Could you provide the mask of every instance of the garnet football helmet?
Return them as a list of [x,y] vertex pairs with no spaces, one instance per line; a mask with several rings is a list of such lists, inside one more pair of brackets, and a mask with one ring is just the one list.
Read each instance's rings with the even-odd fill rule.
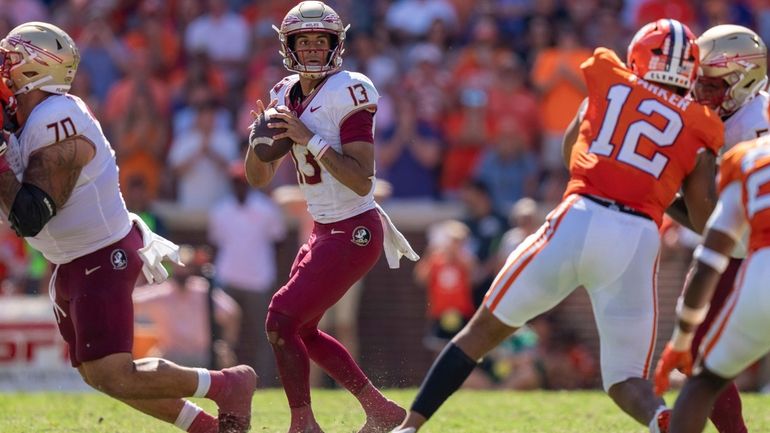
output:
[[78,50],[70,36],[59,28],[51,24],[40,22],[29,22],[20,25],[12,30],[5,38],[0,41],[0,71],[4,79],[10,79],[13,83],[11,90],[17,95],[36,89],[55,94],[64,94],[68,92],[75,75],[80,59]]
[[[298,73],[305,78],[316,79],[341,69],[346,32],[350,25],[344,26],[339,16],[332,8],[320,1],[303,1],[290,10],[286,15],[280,27],[272,26],[278,32],[281,45],[280,53],[283,57],[283,64],[287,70]],[[296,35],[310,32],[321,32],[329,34],[331,38],[330,50],[325,64],[318,66],[305,65],[300,61],[302,57],[294,45]]]
[[688,27],[676,20],[670,19],[662,19],[645,25],[635,34],[629,46],[627,64],[634,74],[645,80],[677,87],[689,91],[694,83],[699,64],[698,47],[695,43],[695,37]]
[[693,96],[695,100],[716,110],[721,117],[730,115],[754,97],[761,90],[767,85],[767,47],[759,36],[750,29],[736,25],[718,25],[706,31],[696,41],[700,51],[701,70],[693,90]]

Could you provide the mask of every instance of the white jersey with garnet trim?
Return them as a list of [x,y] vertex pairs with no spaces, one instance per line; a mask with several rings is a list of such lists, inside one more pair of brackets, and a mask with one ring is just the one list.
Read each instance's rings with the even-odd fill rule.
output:
[[[764,113],[767,106],[770,95],[764,91],[760,91],[757,95],[734,113],[734,114],[724,121],[725,131],[725,142],[720,154],[723,154],[735,146],[739,143],[755,139],[768,134],[770,127]],[[731,255],[735,258],[745,258],[748,251],[748,233],[737,244]]]
[[725,129],[725,142],[721,153],[725,152],[740,142],[751,140],[759,137],[768,134],[770,128],[764,114],[770,97],[766,91],[761,91],[731,116],[724,121]]
[[126,236],[131,226],[127,209],[120,192],[115,154],[104,134],[99,123],[82,100],[74,95],[51,95],[42,101],[32,112],[18,136],[11,135],[7,158],[17,178],[21,180],[32,153],[42,148],[53,145],[71,136],[79,135],[90,141],[95,147],[95,156],[82,170],[70,197],[63,207],[57,209],[57,213],[35,237],[26,238],[28,242],[54,264],[63,264],[112,244]]
[[[365,75],[355,72],[341,71],[327,77],[311,94],[306,97],[299,111],[299,118],[312,132],[321,136],[337,153],[342,153],[342,145],[340,139],[340,127],[351,114],[363,109],[375,111],[379,96],[372,82]],[[367,195],[360,196],[333,177],[313,156],[304,146],[294,145],[291,154],[297,169],[298,183],[304,194],[308,204],[308,209],[316,222],[329,223],[346,219],[372,209],[375,205],[373,195],[374,184]],[[289,106],[289,92],[299,79],[297,74],[285,78],[273,87],[270,93],[271,100],[277,99],[279,105]]]

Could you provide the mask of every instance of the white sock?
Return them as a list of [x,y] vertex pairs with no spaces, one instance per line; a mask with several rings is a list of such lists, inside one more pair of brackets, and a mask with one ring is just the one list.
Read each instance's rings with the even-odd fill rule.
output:
[[185,403],[173,425],[184,431],[188,430],[199,413],[202,412],[202,409],[193,403],[185,400]]
[[669,409],[664,405],[660,405],[657,409],[653,417],[648,426],[651,433],[660,433],[660,429],[658,423],[658,418],[659,414]]
[[197,368],[198,378],[198,385],[193,397],[205,397],[209,390],[211,383],[211,378],[210,374],[208,370],[203,368]]

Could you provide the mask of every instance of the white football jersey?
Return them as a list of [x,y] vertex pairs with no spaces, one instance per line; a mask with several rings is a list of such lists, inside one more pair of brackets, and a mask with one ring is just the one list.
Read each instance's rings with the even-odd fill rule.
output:
[[[299,119],[314,133],[319,135],[331,146],[331,150],[341,153],[340,126],[347,117],[361,109],[375,109],[379,96],[372,82],[365,75],[355,72],[341,71],[329,76],[303,103],[304,109]],[[305,146],[294,145],[291,152],[297,170],[298,182],[308,204],[308,209],[315,221],[322,223],[331,223],[349,218],[374,208],[375,204],[373,195],[374,183],[368,194],[360,196],[336,179],[317,161]],[[277,99],[279,105],[289,105],[289,91],[299,80],[299,76],[295,74],[287,77],[274,86],[270,93],[271,100]]]
[[[756,96],[749,101],[724,122],[725,130],[725,141],[720,153],[723,154],[737,144],[745,141],[752,140],[756,138],[767,134],[770,128],[764,114],[770,95],[764,91],[760,91]],[[747,234],[737,244],[731,255],[736,258],[745,258],[747,254],[748,238]]]
[[101,126],[81,99],[73,95],[51,95],[35,107],[20,132],[11,136],[7,158],[17,178],[21,182],[31,154],[37,150],[56,143],[74,135],[81,135],[93,143],[96,150],[94,158],[83,167],[72,193],[63,207],[57,209],[56,214],[35,237],[25,238],[28,242],[54,264],[63,264],[114,243],[126,236],[131,227],[128,212],[119,189],[118,172],[114,152],[102,131]]
[[756,96],[749,101],[724,122],[725,130],[725,141],[721,153],[725,152],[740,142],[751,140],[768,133],[769,126],[764,114],[770,95],[764,91],[760,91]]

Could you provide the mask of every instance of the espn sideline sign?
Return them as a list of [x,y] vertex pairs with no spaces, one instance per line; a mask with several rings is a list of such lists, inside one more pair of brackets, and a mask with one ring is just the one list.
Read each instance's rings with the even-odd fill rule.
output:
[[67,345],[59,334],[52,309],[51,301],[45,296],[10,296],[0,298],[0,391],[39,391],[44,390],[67,391],[78,391],[90,389],[83,382],[76,370],[72,368],[69,361]]

